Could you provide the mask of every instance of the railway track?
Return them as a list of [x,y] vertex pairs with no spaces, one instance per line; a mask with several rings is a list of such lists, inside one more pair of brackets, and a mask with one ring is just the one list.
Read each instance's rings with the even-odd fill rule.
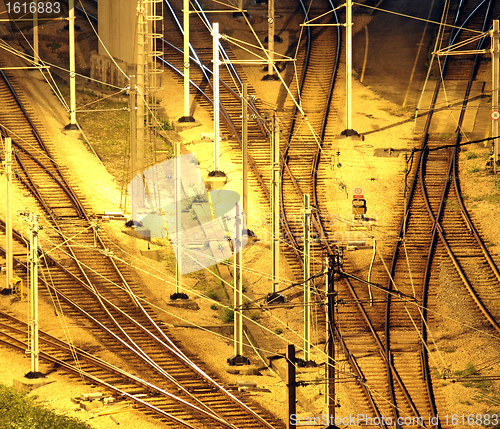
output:
[[[339,298],[345,304],[339,306],[341,330],[336,331],[338,340],[358,382],[356,393],[360,407],[367,415],[414,419],[397,427],[434,427],[419,423],[419,419],[443,412],[446,408],[438,394],[435,399],[430,379],[436,381],[436,375],[428,372],[427,325],[427,303],[435,301],[435,275],[430,270],[444,258],[449,258],[456,271],[456,279],[463,283],[477,304],[475,317],[486,317],[494,330],[499,310],[493,303],[498,301],[498,275],[484,245],[478,244],[478,236],[461,200],[458,179],[457,150],[452,140],[442,140],[433,129],[429,119],[429,128],[421,145],[421,151],[414,154],[415,163],[408,176],[411,180],[405,214],[400,226],[400,240],[391,254],[383,253],[387,266],[377,265],[371,281],[385,287],[369,294],[367,286],[354,279],[337,282]],[[313,138],[299,122],[303,119],[287,104],[284,111],[293,111],[283,119],[283,128],[289,130],[290,136],[282,150],[283,166],[282,178],[283,188],[282,221],[291,228],[283,230],[283,237],[297,252],[284,245],[297,277],[301,278],[301,224],[302,194],[317,193],[313,200],[320,210],[314,222],[318,241],[313,247],[313,259],[320,261],[311,271],[320,271],[325,254],[331,251],[328,226],[321,226],[325,218],[321,211],[327,194],[324,182],[313,178],[322,167],[320,154],[329,148],[319,148],[324,138],[325,125],[336,120],[335,111],[329,107],[331,95],[308,82],[307,74],[325,77],[319,87],[323,89],[333,80],[333,62],[324,62],[324,50],[338,42],[330,30],[316,30],[311,36],[310,64],[302,67],[304,55],[298,60],[299,72],[303,72],[301,99],[310,127],[318,138]],[[252,100],[251,110],[260,119],[250,125],[252,184],[261,191],[263,200],[268,201],[270,177],[269,160],[269,129],[262,117],[263,106]],[[222,100],[225,132],[235,149],[239,147],[241,105],[240,84],[246,78],[239,68],[237,82],[225,71]],[[469,28],[488,19],[478,19],[477,15],[496,4],[476,1],[463,3],[464,9],[454,11],[450,23],[466,22]],[[211,75],[209,67],[203,66],[191,69],[193,82],[200,89],[198,99],[209,108],[212,102],[209,95]],[[201,21],[193,26],[193,45],[201,64],[210,64],[212,53],[203,37],[195,37],[209,32]],[[180,33],[168,37],[168,67],[182,71],[182,56],[177,46],[183,46]],[[460,65],[449,61],[442,72],[446,78],[461,79],[470,72],[471,62],[459,61]],[[107,299],[116,299],[125,305],[131,302],[131,294],[114,291]],[[93,230],[88,239],[90,247],[96,234]],[[353,268],[347,260],[344,266],[345,273]],[[84,277],[75,270],[75,276],[85,283]],[[181,10],[181,5],[171,2],[175,10]],[[446,41],[452,35],[445,33],[442,37]],[[123,284],[121,278],[111,283]],[[469,65],[469,72],[464,71],[464,65]],[[86,276],[93,276],[94,267]],[[485,270],[492,270],[484,277]],[[450,191],[451,182],[455,192]]]
[[[92,330],[102,344],[107,344],[113,352],[122,356],[141,373],[143,379],[166,391],[179,391],[180,401],[177,405],[181,419],[168,417],[172,421],[186,426],[205,427],[198,410],[202,408],[205,418],[210,418],[216,427],[279,427],[280,423],[261,408],[256,412],[234,393],[228,391],[216,379],[187,357],[180,346],[171,340],[171,335],[160,322],[141,294],[132,274],[123,262],[115,260],[106,247],[107,238],[90,217],[86,208],[67,181],[48,139],[43,134],[41,125],[32,121],[33,112],[28,109],[26,101],[16,96],[21,91],[4,74],[0,83],[1,104],[0,121],[3,136],[12,136],[15,153],[15,167],[20,181],[35,197],[47,220],[51,245],[57,248],[50,256],[41,253],[47,264],[40,272],[40,280],[52,294],[56,294],[69,313],[92,324]],[[16,259],[16,264],[26,267],[26,260]],[[16,240],[21,244],[26,241],[17,233]],[[167,416],[163,413],[158,413],[162,419]],[[165,408],[172,409],[172,403]]]
[[[434,150],[415,164],[411,174],[423,173],[418,187],[416,178],[412,183],[416,188],[414,197],[407,199],[412,204],[404,221],[404,229],[393,255],[384,255],[391,270],[389,275],[384,267],[374,271],[373,282],[386,285],[384,291],[375,291],[370,295],[367,288],[354,280],[345,282],[339,288],[339,299],[357,303],[352,306],[344,306],[340,313],[343,328],[339,339],[355,376],[360,380],[359,401],[369,415],[407,419],[411,422],[398,427],[417,427],[428,426],[423,419],[437,414],[437,402],[442,404],[442,398],[435,399],[432,387],[427,354],[426,305],[432,293],[427,288],[434,252],[428,253],[429,248],[434,249],[432,229],[435,223],[427,210],[420,211],[416,208],[430,206],[435,210],[442,204],[435,198],[442,197],[442,183],[446,182],[448,166],[454,156],[451,149]],[[281,148],[283,163],[282,180],[283,184],[282,215],[283,237],[294,250],[286,249],[297,278],[302,277],[301,244],[303,194],[318,192],[319,197],[315,202],[321,212],[315,223],[318,244],[314,251],[314,258],[319,262],[314,269],[321,269],[321,263],[330,246],[328,227],[320,226],[322,201],[326,193],[317,187],[317,182],[311,179],[322,166],[315,163],[317,150],[323,139],[320,123],[337,119],[328,117],[329,104],[325,102],[324,90],[333,66],[325,63],[321,46],[332,46],[326,31],[318,32],[315,36],[322,42],[312,46],[310,64],[303,66],[301,100],[307,119],[318,138],[313,138],[309,128],[305,133],[298,124],[301,118],[296,111],[282,124],[296,140],[288,139],[286,148]],[[480,27],[485,18],[478,17],[481,8],[488,9],[483,2],[464,2],[460,11],[453,3],[449,15],[454,25],[463,20],[470,29]],[[460,232],[451,225],[457,225],[457,217],[449,215],[441,226],[448,225],[449,241],[468,258],[474,245],[472,241],[464,252],[462,235],[452,236]],[[461,79],[470,72],[471,61],[454,61],[446,63],[442,72],[446,78]],[[263,156],[256,155],[256,164],[264,172],[269,160],[269,143],[260,136],[259,151]],[[489,262],[487,257],[482,262],[476,261],[464,265],[469,270],[468,277],[475,278]],[[326,76],[316,87],[307,85],[307,72],[312,76]],[[496,298],[494,275],[484,291],[483,301],[492,292]],[[429,139],[425,144],[429,150],[443,145],[443,141]],[[460,31],[450,44],[468,37],[468,33]],[[447,206],[452,208],[457,202],[450,197]],[[265,178],[264,183],[271,181],[266,172],[258,175]],[[443,40],[449,39],[449,32],[445,31]],[[347,260],[346,271],[352,269]],[[371,301],[373,305],[369,306],[362,303]],[[459,277],[465,278],[466,274],[462,273]]]
[[[282,162],[282,192],[281,211],[282,233],[287,246],[281,247],[299,280],[303,274],[303,252],[302,228],[303,194],[310,193],[313,204],[319,209],[314,218],[315,242],[312,247],[313,273],[323,269],[322,265],[326,255],[335,252],[329,237],[334,233],[324,221],[328,220],[325,209],[326,187],[319,174],[321,170],[320,160],[325,148],[324,142],[328,125],[338,120],[335,109],[330,110],[335,79],[335,72],[341,58],[341,50],[336,57],[331,55],[340,42],[340,36],[337,31],[327,27],[312,30],[306,41],[308,45],[298,62],[298,75],[301,76],[300,99],[302,112],[289,99],[285,109],[285,118],[281,129],[287,130],[288,138],[286,146],[281,148]],[[363,318],[363,309],[352,313],[349,323],[359,327],[365,335],[367,329],[366,324],[370,324],[369,338],[357,332],[353,335],[356,339],[364,338],[363,347],[370,343],[375,355],[371,362],[360,369],[354,356],[350,353],[348,345],[343,340],[344,352],[354,375],[359,380],[367,380],[359,384],[359,402],[365,405],[359,409],[372,416],[392,416],[391,409],[387,404],[387,398],[391,398],[390,388],[385,377],[379,377],[387,371],[385,359],[377,357],[386,352],[382,340],[367,315]],[[257,173],[265,178],[265,184],[270,183],[269,154],[270,144],[260,136],[257,142],[253,140],[249,151],[255,154],[255,161],[262,174]],[[316,13],[320,14],[326,12],[331,5],[324,1],[323,8]],[[323,311],[318,311],[318,323],[325,320]],[[294,294],[288,294],[289,298],[302,295],[302,290]],[[322,295],[318,293],[316,300],[323,300]],[[401,381],[401,388],[408,395],[405,387]],[[240,116],[238,107],[234,118]],[[305,110],[307,117],[301,116]],[[224,105],[228,112],[231,108]]]
[[[159,384],[147,381],[98,357],[99,352],[94,349],[91,353],[69,344],[44,332],[39,332],[40,358],[46,362],[52,364],[54,369],[58,371],[62,370],[70,376],[82,378],[93,386],[104,390],[108,396],[113,396],[118,403],[126,401],[138,409],[157,416],[171,427],[188,428],[207,427],[199,424],[202,420],[211,421],[217,427],[232,427],[225,421],[218,418],[200,403],[193,405],[178,395],[178,390],[161,388]],[[26,323],[4,312],[0,312],[0,342],[23,352],[29,348],[26,334],[28,327]],[[209,388],[201,389],[194,384],[189,391],[200,396],[209,396],[213,390]],[[219,409],[225,405],[211,398],[211,408]],[[186,408],[191,409],[191,415],[186,414]]]
[[[458,153],[462,135],[458,134],[455,139],[443,139],[434,125],[431,114],[428,118],[419,152],[414,153],[413,168],[409,175],[408,194],[403,218],[399,227],[399,240],[391,255],[385,254],[386,261],[372,278],[374,282],[385,286],[386,291],[374,290],[371,297],[359,281],[354,283],[361,292],[355,295],[353,287],[340,296],[374,304],[366,310],[380,334],[384,347],[367,351],[363,359],[358,359],[359,367],[364,368],[363,360],[372,360],[378,352],[386,363],[386,385],[395,390],[386,393],[384,411],[394,419],[407,417],[410,424],[401,427],[422,427],[418,418],[422,417],[426,427],[448,427],[443,420],[435,425],[429,423],[428,416],[444,415],[450,411],[442,397],[434,392],[433,382],[439,381],[439,376],[429,371],[429,345],[427,340],[429,331],[428,309],[435,309],[440,264],[449,264],[455,268],[454,279],[466,288],[477,306],[474,317],[481,318],[490,325],[492,330],[497,330],[498,310],[493,304],[498,298],[498,271],[475,229],[462,200],[458,178]],[[498,13],[494,3],[466,2],[463,10],[457,9],[449,16],[456,27],[467,21],[467,27],[485,31],[491,23],[491,17]],[[467,75],[470,80],[469,91],[479,64],[479,56],[473,61],[460,61],[458,66],[447,60],[442,69],[442,76],[448,80],[448,70],[453,79]],[[367,344],[362,326],[355,331],[343,335],[346,345],[355,344],[359,354]],[[453,33],[444,40],[451,45],[464,36],[461,32]],[[437,82],[433,103],[437,104],[437,96],[441,82]],[[465,101],[460,121],[462,121],[467,102]],[[465,92],[463,100],[468,100],[469,92]]]

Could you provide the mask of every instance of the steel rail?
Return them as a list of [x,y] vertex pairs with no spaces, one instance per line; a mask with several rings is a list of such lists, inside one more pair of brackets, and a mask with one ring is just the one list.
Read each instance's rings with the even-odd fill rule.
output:
[[[120,326],[115,317],[107,310],[108,306],[153,339],[160,345],[166,348],[170,352],[176,354],[174,350],[158,338],[131,316],[115,305],[106,298],[101,296],[82,280],[64,267],[56,260],[47,255],[42,256],[50,260],[51,264],[75,280],[89,292],[95,295],[101,303],[101,307],[104,308],[115,325],[125,336],[131,342],[129,343],[115,333],[106,325],[91,314],[77,303],[65,293],[57,289],[40,274],[40,280],[44,283],[48,290],[52,290],[57,296],[79,312],[91,322],[143,361],[154,369],[195,401],[208,410],[212,412],[209,407],[198,399],[172,376],[160,366],[140,348]],[[21,266],[28,268],[20,259],[14,257],[14,261]],[[212,413],[215,419],[219,419],[220,417]],[[0,250],[5,254],[5,250],[0,246]]]
[[[424,150],[427,144],[430,126],[443,76],[442,72],[437,82],[435,91],[432,98],[430,110],[427,117],[420,151],[417,165],[406,200],[404,213],[400,223],[398,235],[398,241],[395,247],[390,268],[388,284],[388,289],[392,291],[393,281],[397,260],[399,254],[400,244],[404,238],[406,231],[408,217],[410,213],[410,206],[415,194],[419,171],[424,158]],[[385,341],[386,359],[390,360],[390,319],[391,297],[389,294],[387,300],[385,322]],[[391,388],[391,393],[395,415],[400,416],[396,405],[396,401],[394,389],[394,382],[392,378],[392,372],[388,370],[388,383]],[[432,384],[426,383],[429,399],[431,403],[431,409],[436,410],[433,392],[432,390]],[[457,24],[463,1],[463,0],[461,0],[454,24]],[[430,375],[427,361],[427,365],[424,369],[426,375],[425,379],[430,380]],[[441,70],[445,70],[448,59],[446,56]],[[427,352],[425,349],[425,356]]]
[[[260,172],[256,162],[250,154],[248,154],[248,161],[267,200],[270,201],[270,195],[267,186],[262,179],[263,175]],[[196,53],[194,47],[190,44],[190,50],[195,58],[195,62],[204,76],[209,88],[214,88],[210,77],[214,72],[204,65]],[[242,148],[242,142],[240,133],[238,133],[234,124],[223,105],[222,101],[220,101],[222,117],[226,123],[237,142],[240,148]],[[255,113],[261,131],[266,139],[270,136],[269,131],[266,126],[258,109],[255,105],[252,100],[247,100],[251,109]],[[157,60],[169,67],[181,76],[185,76],[183,72],[162,58],[156,57]],[[168,1],[164,0],[169,7],[179,30],[183,36],[184,31],[172,7]],[[190,80],[191,83],[209,103],[213,105],[213,99],[207,93],[197,86]],[[220,79],[224,87],[229,90],[233,97],[241,101],[241,96],[234,91],[226,82]],[[181,49],[176,47],[164,39],[161,40],[167,43],[180,53],[184,52]],[[240,83],[242,82],[231,63],[231,66]],[[220,48],[225,56],[228,57],[221,43]],[[205,15],[205,22],[209,22]]]
[[335,330],[335,334],[341,345],[344,353],[364,393],[368,400],[370,406],[381,423],[381,426],[386,429],[389,429],[370,391],[366,385],[366,380],[354,356],[350,353],[344,340],[340,332],[337,324],[333,324]]
[[[318,170],[324,143],[326,131],[333,93],[335,83],[337,75],[340,59],[342,41],[341,34],[341,27],[337,26],[337,40],[338,40],[336,53],[335,64],[328,94],[328,98],[326,104],[319,138],[320,146],[318,149],[313,162],[312,173],[313,180],[312,193],[312,204],[319,207],[317,192]],[[312,214],[315,221],[316,227],[319,231],[321,239],[329,254],[333,254],[333,252],[326,236],[321,220],[319,211],[314,211]],[[338,24],[339,22],[332,0],[329,1],[333,11],[334,19],[334,23]]]
[[[51,156],[49,151],[44,143],[36,126],[31,119],[29,114],[25,108],[18,95],[4,71],[0,69],[0,73],[4,81],[16,102],[24,117],[30,126],[36,140],[40,147],[48,154],[47,158],[52,165],[61,175],[63,182],[60,182],[64,192],[71,198],[75,205],[75,207],[78,212],[79,217],[84,217],[85,210],[79,201],[78,197],[74,194],[72,190],[61,173],[57,164]],[[41,166],[44,164],[38,161],[36,161]],[[31,158],[35,159],[37,157],[30,155]],[[6,136],[8,136],[8,131],[5,130]],[[24,147],[22,151],[28,152]],[[48,170],[47,166],[41,167]],[[16,145],[20,148],[20,143]]]
[[[427,196],[423,175],[421,169],[420,180],[425,196],[426,205],[430,216],[434,224],[433,233],[433,243],[437,234],[446,248],[448,255],[452,261],[461,279],[474,301],[485,317],[496,330],[500,333],[500,326],[490,313],[482,302],[470,283],[466,275],[452,251],[444,234],[440,221],[443,215],[444,205],[451,183],[450,179],[446,181],[438,212],[434,215]],[[455,143],[449,165],[447,177],[453,179],[454,189],[461,208],[461,213],[464,220],[469,229],[474,232],[474,236],[484,255],[497,278],[499,281],[498,269],[488,252],[468,215],[459,186],[457,158],[461,140],[461,135],[459,131],[456,134]],[[480,55],[476,53],[472,72],[465,93],[460,114],[458,120],[457,130],[459,130],[463,122],[473,82],[478,70],[480,61]],[[491,19],[491,2],[489,2],[482,30],[484,33],[487,29],[488,23]],[[477,49],[481,49],[485,42],[483,38],[478,43]],[[429,254],[428,258],[431,259],[433,255]]]
[[[145,389],[148,393],[162,395],[185,406],[190,408],[219,423],[226,427],[234,429],[235,427],[207,412],[174,395],[111,364],[83,350],[65,343],[49,335],[40,330],[40,342],[51,346],[58,349],[59,351],[68,352],[73,359],[76,356],[89,362],[93,365],[107,371],[115,376],[117,374],[123,379],[137,386]],[[168,418],[187,427],[195,429],[191,424],[175,416],[124,390],[119,388],[92,374],[76,365],[72,365],[65,360],[55,357],[50,353],[44,351],[40,351],[40,357],[85,378],[90,381],[106,388],[119,394],[119,396],[128,398],[150,409],[156,413]],[[15,337],[4,332],[0,331],[0,343],[25,351],[27,343]],[[3,322],[0,322],[0,327],[3,326],[11,330],[24,334],[25,332]],[[0,312],[0,317],[8,317],[10,316]],[[8,340],[2,339],[2,336],[7,338]],[[23,322],[13,319],[20,323]]]
[[[286,170],[300,198],[300,201],[303,201],[303,193],[298,183],[290,169],[288,161],[288,152],[290,148],[297,115],[299,111],[299,107],[295,105],[292,115],[292,121],[289,130],[289,134],[287,140],[287,146],[283,154],[279,151],[281,162],[280,177],[281,175],[280,186],[280,223],[284,231],[284,237],[291,241],[291,246],[300,265],[303,267],[303,259],[299,250],[299,244],[292,231],[287,217],[284,199],[284,174]],[[306,40],[306,52],[303,69],[299,83],[298,98],[300,99],[303,89],[305,83],[306,75],[310,57],[312,36],[310,27],[308,25]],[[306,21],[308,21],[308,11],[302,0],[299,1],[304,13]]]
[[[448,57],[446,57],[441,68],[440,78],[437,82],[426,123],[417,165],[410,190],[406,200],[405,211],[401,222],[398,237],[402,240],[406,231],[407,221],[410,214],[411,201],[413,200],[417,182],[420,182],[423,192],[426,205],[433,222],[432,236],[429,248],[424,276],[422,302],[423,307],[421,328],[423,340],[421,344],[422,370],[427,389],[430,407],[434,416],[438,415],[433,389],[429,366],[427,349],[426,345],[427,339],[426,309],[431,267],[438,234],[447,249],[448,253],[461,277],[471,293],[472,288],[466,279],[444,236],[439,221],[443,213],[445,201],[448,193],[450,181],[446,180],[443,190],[437,215],[434,216],[428,196],[425,181],[425,169],[428,140],[430,126],[442,80],[448,63]],[[466,106],[472,84],[472,80],[477,70],[479,56],[476,54],[476,61],[466,93],[460,116],[458,130],[463,120]],[[457,150],[461,134],[457,132],[457,139],[450,162],[447,177],[450,178],[456,164]],[[386,339],[387,354],[389,349],[390,321],[389,323],[391,298],[389,295],[386,310]],[[399,241],[395,248],[390,271],[389,288],[392,289],[392,282],[400,246]],[[454,26],[456,26],[464,4],[462,0],[455,16]],[[449,46],[453,44],[460,31],[454,29],[449,40]],[[488,11],[483,22],[483,31],[489,16]],[[463,27],[472,14],[464,21]],[[455,172],[454,179],[456,185],[457,178]],[[439,420],[436,427],[441,428]],[[473,13],[484,3],[482,2]],[[487,9],[490,10],[491,1]],[[491,323],[491,318],[487,318]]]
[[[153,326],[177,351],[175,354],[189,366],[193,369],[200,375],[215,386],[221,392],[241,407],[251,414],[259,421],[270,428],[274,427],[253,410],[221,386],[200,368],[193,363],[182,353],[156,324],[151,318],[149,314],[139,302],[135,296],[132,290],[117,267],[115,261],[108,254],[104,255],[110,260],[115,270],[119,275],[125,289],[128,290],[128,294],[134,304],[138,305],[145,316],[149,319]],[[104,310],[122,333],[128,337],[128,335],[112,316],[102,301],[102,295],[98,293],[93,284],[88,277],[80,262],[74,253],[71,246],[67,246],[78,266],[91,288],[94,289],[95,295]],[[63,235],[56,218],[53,215],[51,211],[47,212],[61,235]],[[99,234],[95,233],[103,251],[105,247]],[[90,220],[83,207],[79,204],[85,219],[90,222]],[[14,90],[13,94],[18,104],[23,106]],[[27,114],[26,110],[22,107],[23,114],[26,116]],[[42,203],[43,199],[37,192],[36,196],[41,198],[40,202]],[[42,142],[41,146],[49,153]],[[138,353],[141,349],[136,344]],[[8,78],[2,73],[6,80]],[[32,124],[31,119],[27,120]],[[13,89],[10,83],[9,86]]]
[[[73,357],[75,354],[78,359],[84,359],[96,366],[119,376],[143,388],[151,394],[161,394],[197,412],[201,413],[205,416],[227,427],[234,428],[233,425],[221,419],[215,415],[190,403],[185,400],[138,377],[131,374],[126,371],[107,362],[88,352],[67,343],[40,330],[40,342],[56,348],[64,352],[68,352]],[[110,389],[119,392],[121,396],[128,396],[135,400],[138,399],[129,393],[117,388],[85,371],[81,370],[78,366],[68,364],[66,361],[57,358],[53,358],[51,354],[42,352],[44,356],[48,356],[53,362],[62,365],[66,363],[66,368],[70,369],[78,374],[82,374],[93,381],[105,386]],[[28,328],[27,324],[12,316],[0,311],[0,318],[4,318],[24,327],[22,328],[17,328],[0,320],[0,325],[18,333],[24,335]],[[26,344],[12,336],[0,331],[0,335],[4,335],[16,341],[25,346]],[[192,427],[188,423],[170,415],[170,417],[180,423]],[[3,342],[4,344],[11,345],[11,343]]]
[[[392,360],[391,356],[388,356],[386,352],[385,347],[375,329],[370,319],[356,293],[348,277],[344,277],[351,293],[367,325],[383,359],[386,363],[392,375],[394,375],[400,387],[405,398],[417,417],[421,417],[409,393]],[[396,401],[391,404],[396,404]]]
[[[60,270],[72,278],[88,291],[96,296],[101,303],[101,307],[106,311],[115,325],[125,336],[129,340],[131,345],[112,331],[103,323],[90,314],[71,298],[61,291],[56,288],[40,275],[40,279],[46,286],[50,290],[52,290],[69,305],[77,310],[89,320],[132,352],[140,359],[154,368],[159,374],[163,375],[170,381],[201,405],[211,411],[209,407],[193,395],[181,385],[178,381],[162,368],[139,347],[121,327],[115,317],[111,315],[108,307],[133,324],[145,334],[172,353],[179,359],[189,366],[190,368],[212,384],[222,393],[226,394],[231,400],[236,401],[247,411],[251,410],[253,415],[255,412],[219,384],[190,361],[165,334],[157,324],[147,313],[145,313],[151,323],[166,341],[165,342],[155,335],[138,321],[120,308],[94,290],[92,286],[87,284],[53,258],[48,255],[42,255],[50,261],[50,265],[56,266]],[[14,230],[14,235],[19,242],[25,242],[21,234]],[[14,258],[16,263],[27,268],[21,260]],[[4,228],[5,224],[0,221],[0,226]],[[0,249],[5,255],[5,249],[0,247]],[[264,421],[270,428],[274,427]]]

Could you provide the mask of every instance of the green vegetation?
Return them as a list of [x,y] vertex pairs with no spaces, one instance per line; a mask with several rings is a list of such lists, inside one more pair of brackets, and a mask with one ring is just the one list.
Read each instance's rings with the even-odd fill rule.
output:
[[[125,93],[107,85],[97,84],[101,89],[107,92],[105,96],[91,90],[77,90],[77,119],[93,149],[97,154],[109,172],[115,177],[122,187],[128,186],[130,170],[129,166],[130,124],[130,113],[128,109],[128,98]],[[149,164],[161,162],[172,157],[174,149],[170,143],[166,143],[158,136],[153,136],[145,143],[145,158]],[[55,74],[54,79],[64,99],[69,103],[69,85]],[[158,116],[157,130],[162,131],[172,129],[169,122]],[[57,50],[60,46],[55,42],[46,45],[53,50]],[[163,152],[155,152],[159,150]]]
[[184,198],[182,201],[182,212],[187,212],[191,209],[193,204],[196,203],[208,203],[208,194],[200,194],[192,197]]
[[279,327],[278,327],[274,329],[274,333],[277,335],[281,335],[283,332],[283,330]]
[[500,202],[500,194],[484,194],[478,196],[472,197],[472,201],[477,202],[482,201],[494,204],[496,204]]
[[224,323],[230,323],[234,322],[234,312],[232,308],[224,308],[222,315],[221,313],[221,318]]
[[[243,283],[242,286],[242,292],[245,293],[247,289],[245,283]],[[234,279],[233,279],[230,284],[232,285],[230,286],[234,288]]]
[[482,378],[480,374],[472,363],[468,363],[463,371],[456,371],[454,374],[459,377],[461,381],[465,387],[470,387],[477,388],[483,390],[487,389],[492,386],[492,381],[489,379]]
[[209,307],[213,310],[218,310],[219,308],[219,306],[217,304],[213,304]]
[[55,429],[90,429],[90,426],[74,418],[55,414],[54,412],[36,403],[35,398],[29,396],[25,393],[18,392],[13,388],[0,384],[0,428],[12,429],[17,428],[44,429],[54,428]]
[[260,313],[258,312],[252,312],[250,315],[251,320],[252,320],[256,322],[258,322],[260,319]]
[[219,301],[219,296],[218,292],[212,289],[206,293],[206,295],[207,297],[215,301]]
[[52,52],[54,52],[61,47],[61,44],[57,42],[46,43],[46,47],[50,48]]
[[475,152],[471,151],[467,151],[469,152],[465,152],[465,158],[468,160],[474,159],[479,157],[478,156]]
[[481,169],[481,168],[475,164],[469,169],[468,168],[468,173],[476,173],[482,170]]
[[[173,128],[170,123],[166,120],[160,117],[158,117],[157,122],[156,120],[157,124],[156,127],[157,131],[162,131],[173,130]],[[152,124],[153,122],[153,117],[151,113],[149,113],[149,119]]]

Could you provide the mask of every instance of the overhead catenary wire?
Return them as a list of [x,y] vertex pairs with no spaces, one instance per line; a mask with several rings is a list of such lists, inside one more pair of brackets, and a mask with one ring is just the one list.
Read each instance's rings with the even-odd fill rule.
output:
[[355,2],[353,1],[353,5],[364,7],[381,12],[383,12],[403,17],[430,23],[435,24],[441,27],[446,27],[465,30],[475,33],[482,33],[481,31],[462,27],[444,23],[444,21],[440,22],[405,14],[398,12],[388,10],[366,4]]
[[[94,270],[86,264],[82,264],[85,268],[91,271],[95,274],[101,277],[110,283],[119,288],[124,290],[123,286],[102,275],[98,272]],[[216,301],[203,295],[198,293],[192,289],[189,289],[191,293],[197,294],[201,298],[205,299],[211,302],[219,304],[229,309],[233,309],[229,306],[227,306]],[[274,335],[278,335],[277,334],[244,314],[244,318],[251,322],[256,324],[269,333]],[[141,268],[133,265],[122,259],[121,259],[115,255],[109,255],[119,261],[137,269],[141,270]],[[136,299],[143,301],[149,305],[154,305],[146,299],[141,297],[135,296]],[[303,340],[297,332],[292,329],[288,327],[291,332],[299,336],[301,340]],[[314,347],[318,350],[316,351],[322,351],[312,344],[310,345]],[[66,256],[72,257],[72,255],[66,252]],[[220,281],[224,281],[223,279],[219,277]],[[229,283],[228,286],[232,287]],[[279,321],[282,323],[281,320],[277,319]],[[164,310],[160,308],[162,311]],[[193,324],[197,326],[199,325]]]
[[[85,264],[81,265],[88,269],[112,284],[119,288],[124,289],[123,286],[114,282],[110,279],[102,275]],[[201,298],[205,299],[211,302],[221,304],[216,301],[209,298],[204,295],[197,292],[191,289],[189,289],[192,293],[196,294]],[[115,255],[108,255],[120,261],[137,269],[141,268],[132,265],[126,261],[120,258]],[[302,336],[295,331],[289,327],[286,328],[288,329],[296,335],[302,340],[303,340]],[[278,335],[264,326],[259,324],[265,330],[274,335]],[[227,284],[229,287],[233,287],[218,276],[215,276],[221,281]],[[258,323],[245,315],[244,316],[247,320],[254,323]],[[276,318],[276,320],[285,326],[285,325],[280,319]],[[65,252],[66,255],[73,258],[72,254]],[[222,304],[222,306],[227,308],[231,308],[230,306],[226,306]],[[316,346],[312,345],[318,350]],[[138,296],[136,299],[140,299]]]
[[[448,319],[465,327],[471,328],[479,332],[483,332],[491,337],[499,339],[499,337],[488,332],[474,327],[460,321],[451,317],[440,313],[429,308],[426,309],[426,310],[442,317]],[[133,267],[137,269],[141,269],[142,268],[133,265],[124,260],[119,258],[115,255],[112,257],[116,258],[122,262]],[[251,322],[256,323],[262,327],[271,334],[276,335],[274,332],[254,321]],[[278,322],[288,329],[291,329],[281,320],[277,318],[276,319]],[[424,307],[413,301],[406,301],[411,304],[419,306],[420,308]],[[298,333],[293,330],[290,330],[302,340],[303,340],[302,336]],[[143,300],[149,304],[151,304],[146,300],[142,298],[138,298]],[[115,284],[116,287],[121,287],[121,285]],[[209,299],[208,300],[212,302],[217,302]],[[202,294],[200,297],[205,298]],[[322,351],[318,349],[322,354]],[[312,346],[316,348],[313,344]]]

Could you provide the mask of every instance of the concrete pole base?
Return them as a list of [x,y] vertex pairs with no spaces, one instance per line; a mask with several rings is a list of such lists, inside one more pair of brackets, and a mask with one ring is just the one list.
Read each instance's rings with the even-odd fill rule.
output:
[[340,137],[347,137],[358,140],[364,141],[364,136],[360,134],[356,131],[352,129],[346,129],[341,132]]
[[237,366],[250,365],[250,361],[249,358],[246,357],[241,355],[236,355],[232,357],[227,359],[227,363],[231,366]]
[[280,80],[278,76],[275,74],[266,74],[262,79],[262,81],[276,81]]

